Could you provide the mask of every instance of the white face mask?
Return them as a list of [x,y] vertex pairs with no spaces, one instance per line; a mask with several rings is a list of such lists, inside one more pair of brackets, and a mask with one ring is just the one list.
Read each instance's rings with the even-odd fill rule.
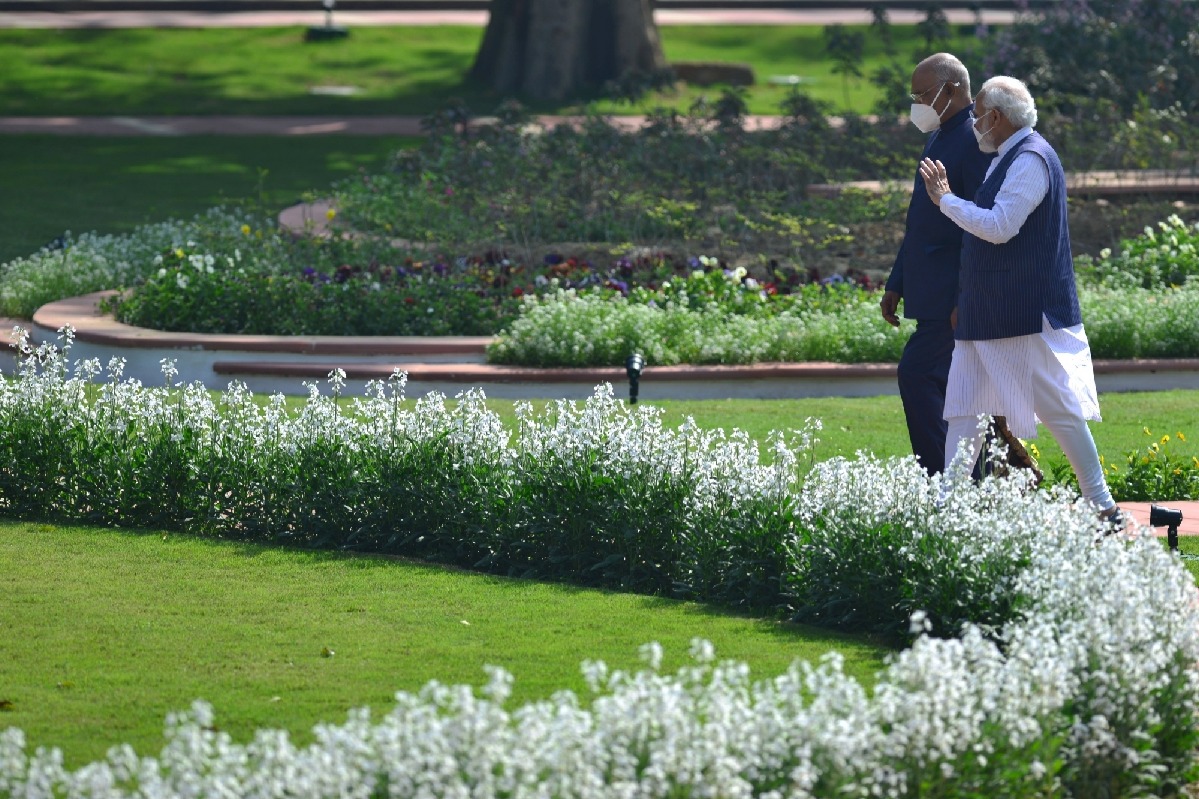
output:
[[997,122],[985,131],[980,133],[976,126],[972,125],[973,131],[980,150],[985,153],[996,153],[998,148],[988,139],[989,134],[995,129]]
[[941,113],[936,112],[934,106],[946,84],[942,84],[930,104],[912,103],[910,111],[910,117],[913,124],[923,133],[930,133],[939,128],[943,114],[949,109],[949,103]]

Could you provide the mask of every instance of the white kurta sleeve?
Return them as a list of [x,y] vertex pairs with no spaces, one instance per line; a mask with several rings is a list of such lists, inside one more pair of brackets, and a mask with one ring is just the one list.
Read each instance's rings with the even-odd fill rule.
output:
[[1049,189],[1049,172],[1045,163],[1037,154],[1026,152],[1017,156],[1013,161],[995,199],[993,209],[983,209],[971,202],[951,194],[945,195],[940,202],[940,210],[961,228],[981,239],[994,244],[1003,244],[1017,234],[1030,214],[1045,199]]

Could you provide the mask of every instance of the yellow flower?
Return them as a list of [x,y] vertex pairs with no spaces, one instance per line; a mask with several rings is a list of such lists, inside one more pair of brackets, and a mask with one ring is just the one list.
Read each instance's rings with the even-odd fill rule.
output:
[[331,208],[327,210],[326,215],[327,219],[330,220],[334,219],[337,213],[335,209]]
[[242,234],[248,236],[251,232],[251,227],[247,224],[243,224],[240,229]]
[[1199,457],[1197,457],[1193,456],[1192,458],[1193,464],[1195,468],[1199,469]]
[[1142,428],[1145,435],[1152,435],[1150,429],[1146,426]]
[[175,256],[181,259],[185,256],[185,252],[180,248],[175,249]]
[[1181,469],[1177,468],[1176,467],[1173,471],[1174,476],[1175,475],[1180,475],[1182,474]]
[[1169,434],[1166,434],[1161,437],[1160,443],[1164,445],[1165,444],[1169,442],[1170,438]]
[[1040,454],[1039,450],[1035,444],[1030,444],[1029,447],[1034,457],[1039,458]]
[[1149,462],[1149,457],[1145,457],[1142,459],[1142,463],[1144,464],[1148,464]]
[[1177,433],[1176,431],[1176,436],[1180,441],[1185,442],[1186,442],[1186,438],[1184,434],[1180,431],[1178,431]]

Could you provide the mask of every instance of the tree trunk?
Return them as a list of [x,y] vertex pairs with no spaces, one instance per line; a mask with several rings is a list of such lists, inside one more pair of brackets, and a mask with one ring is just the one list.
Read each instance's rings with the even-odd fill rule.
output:
[[492,0],[489,22],[470,74],[504,94],[519,94],[535,100],[562,100],[588,88],[594,88],[631,72],[653,73],[666,67],[649,0]]

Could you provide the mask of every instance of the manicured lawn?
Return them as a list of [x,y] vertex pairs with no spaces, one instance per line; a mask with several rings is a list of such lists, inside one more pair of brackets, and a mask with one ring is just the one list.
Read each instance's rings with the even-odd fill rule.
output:
[[[490,113],[499,102],[494,93],[465,81],[482,33],[481,27],[356,28],[348,39],[312,44],[303,42],[304,28],[52,30],[0,30],[0,115],[308,114],[425,114],[441,107],[450,96],[465,100],[476,113]],[[767,82],[772,75],[800,75],[808,92],[844,111],[845,105],[864,113],[871,110],[878,91],[867,79],[852,81],[847,91],[826,52],[820,26],[665,26],[659,29],[668,60],[742,61],[753,65],[758,82],[748,95],[753,113],[777,113],[783,89]],[[914,26],[893,26],[896,44],[905,68],[928,53]],[[866,50],[859,67],[867,78],[885,61],[878,36],[866,30]],[[700,92],[686,90],[677,95],[652,97],[634,111],[665,104],[686,109]],[[314,86],[353,86],[360,91],[350,97],[312,94]],[[960,52],[974,36],[958,31],[959,39],[942,45]],[[541,106],[542,111],[572,110],[578,106]]]
[[301,199],[306,192],[327,190],[330,184],[363,168],[377,170],[385,163],[388,154],[409,142],[399,138],[304,136],[276,137],[110,137],[15,135],[0,138],[0,248],[0,263],[32,253],[65,231],[113,233],[126,232],[140,224],[158,222],[172,217],[187,218],[222,203],[250,200],[272,213]]
[[[822,398],[783,400],[671,400],[651,401],[665,409],[668,424],[679,425],[689,415],[704,429],[741,427],[760,443],[765,441],[770,431],[800,428],[808,417],[822,419],[823,427],[815,456],[820,460],[839,455],[851,456],[860,450],[882,457],[910,455],[910,444],[899,396],[861,398]],[[1182,431],[1187,437],[1187,442],[1172,441],[1170,451],[1176,455],[1199,456],[1199,428],[1196,424],[1195,408],[1199,407],[1199,391],[1180,390],[1159,392],[1106,393],[1099,396],[1104,422],[1090,424],[1098,449],[1108,460],[1121,459],[1127,451],[1142,451],[1164,434]],[[1041,464],[1066,463],[1060,449],[1044,426],[1039,437],[1032,442],[1041,450]],[[510,424],[514,418],[512,401],[493,399],[487,403]],[[647,392],[648,375],[642,382],[643,402]],[[1153,435],[1143,433],[1146,426]]]
[[845,654],[853,674],[870,682],[887,651],[865,639],[765,620],[742,618],[697,604],[480,575],[386,558],[278,549],[153,532],[137,533],[93,528],[0,522],[0,572],[5,575],[5,599],[0,605],[0,725],[24,728],[31,745],[60,745],[73,766],[101,757],[109,746],[126,740],[147,754],[159,750],[164,715],[202,697],[215,705],[218,725],[241,740],[260,726],[289,729],[303,742],[314,722],[342,722],[347,709],[367,705],[385,713],[396,690],[416,690],[427,682],[485,684],[484,664],[500,665],[515,675],[514,703],[543,698],[561,687],[586,692],[578,667],[583,659],[601,659],[618,668],[638,668],[638,646],[655,639],[664,646],[668,670],[683,664],[692,637],[711,639],[721,656],[749,661],[759,676],[781,673],[796,658],[815,660],[833,648]]
[[[1191,536],[1179,537],[1179,551],[1184,558],[1184,563],[1187,568],[1199,583],[1199,537]],[[1166,539],[1163,538],[1163,545],[1167,545]]]

